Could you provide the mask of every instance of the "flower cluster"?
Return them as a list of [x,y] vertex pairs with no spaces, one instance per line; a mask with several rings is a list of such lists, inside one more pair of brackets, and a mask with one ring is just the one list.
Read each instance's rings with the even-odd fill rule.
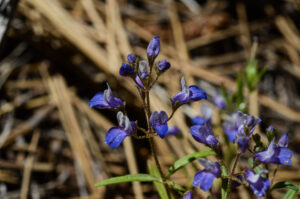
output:
[[[231,143],[236,143],[239,148],[241,153],[245,153],[250,146],[250,142],[254,131],[257,126],[261,121],[259,117],[250,116],[244,113],[238,111],[226,117],[223,126],[225,134]],[[274,136],[273,139],[265,149],[255,153],[253,149],[248,151],[253,154],[253,157],[257,164],[267,164],[271,163],[276,164],[291,165],[292,152],[288,148],[288,135],[286,132],[279,140],[276,145]],[[191,126],[191,130],[190,132],[195,140],[212,148],[218,153],[219,151],[217,147],[218,141],[214,135],[211,126],[212,109],[202,105],[201,110],[202,116],[198,116],[192,119],[192,121],[195,125]],[[246,169],[243,175],[239,175],[234,179],[232,181],[232,186],[239,186],[241,181],[249,185],[257,197],[261,197],[265,196],[267,191],[271,185],[271,181],[263,175],[269,172],[265,169],[261,169],[258,173],[249,169]],[[204,166],[204,169],[197,172],[194,177],[193,186],[199,186],[204,192],[210,189],[213,181],[216,177],[220,177],[220,166],[218,162],[213,162],[209,160],[199,159],[200,164]],[[275,131],[272,125],[266,130],[269,131]],[[232,173],[230,174],[234,176],[236,174]]]
[[[106,143],[112,148],[118,147],[127,136],[133,136],[137,137],[137,131],[142,130],[146,137],[157,135],[162,138],[163,138],[169,135],[176,135],[180,132],[177,126],[169,128],[167,123],[171,118],[178,107],[184,104],[207,98],[205,91],[194,85],[188,86],[185,81],[183,76],[181,79],[181,91],[176,94],[172,99],[172,112],[170,117],[165,111],[150,111],[150,105],[145,98],[146,94],[156,82],[159,76],[169,69],[171,65],[168,61],[164,60],[156,63],[155,61],[160,52],[160,37],[154,37],[147,46],[147,54],[148,60],[141,60],[133,54],[129,54],[127,57],[127,63],[122,63],[119,72],[120,75],[126,77],[130,77],[135,83],[138,89],[144,104],[144,108],[148,106],[149,110],[145,110],[148,118],[150,129],[147,130],[137,126],[137,122],[130,121],[126,114],[126,110],[125,103],[120,99],[114,96],[111,89],[107,83],[107,89],[103,92],[99,92],[90,100],[89,105],[94,108],[103,109],[110,109],[118,111],[117,116],[118,122],[118,126],[109,129],[106,136]],[[155,74],[151,73],[154,68],[157,77],[151,77]],[[215,141],[208,141],[209,143],[214,144]]]
[[[251,188],[257,197],[261,197],[265,196],[271,186],[271,182],[266,175],[269,172],[266,164],[276,164],[291,165],[293,153],[288,148],[288,133],[284,134],[275,144],[274,127],[270,126],[266,132],[269,143],[265,146],[260,140],[260,136],[254,133],[261,120],[260,118],[248,115],[240,111],[233,112],[234,108],[229,111],[232,114],[221,117],[223,121],[224,138],[227,150],[235,146],[237,151],[236,156],[232,165],[225,165],[230,163],[233,158],[229,156],[229,161],[225,163],[227,154],[222,151],[223,147],[220,143],[220,135],[216,136],[214,133],[212,123],[213,109],[206,105],[201,105],[201,116],[197,116],[191,119],[192,125],[189,132],[194,140],[205,145],[215,152],[217,161],[213,161],[201,158],[198,162],[204,167],[194,175],[192,186],[199,187],[205,192],[211,189],[215,178],[221,178],[227,180],[228,195],[230,192],[230,188],[238,186],[242,184]],[[149,93],[161,75],[172,66],[167,60],[159,61],[155,61],[160,52],[160,37],[154,37],[147,46],[147,60],[144,60],[130,53],[127,58],[127,62],[122,63],[119,72],[120,76],[131,78],[137,88],[142,101],[147,123],[147,128],[140,127],[138,121],[133,121],[127,116],[126,107],[126,103],[114,95],[109,85],[107,83],[107,89],[102,92],[97,93],[89,102],[90,107],[101,109],[109,109],[115,111],[117,114],[118,125],[109,129],[106,135],[105,142],[112,148],[119,147],[125,138],[129,136],[140,139],[149,139],[152,153],[155,157],[153,146],[153,137],[158,136],[162,139],[171,135],[177,135],[180,131],[177,126],[169,127],[168,122],[173,116],[178,108],[183,105],[192,102],[198,101],[207,98],[206,92],[195,85],[188,86],[183,76],[180,81],[181,90],[171,98],[172,112],[168,114],[166,111],[162,110],[151,111]],[[217,91],[213,97],[214,104],[224,113],[228,107],[232,108],[232,103],[228,102],[228,96],[221,96]],[[241,155],[246,156],[251,153],[249,160],[252,160],[249,169],[245,169],[238,173],[234,172],[237,166]],[[170,179],[165,179],[169,176],[164,176],[156,156],[155,161],[158,168],[163,186],[171,186]],[[180,188],[182,196],[186,199],[192,199],[192,193],[189,189],[184,191]]]

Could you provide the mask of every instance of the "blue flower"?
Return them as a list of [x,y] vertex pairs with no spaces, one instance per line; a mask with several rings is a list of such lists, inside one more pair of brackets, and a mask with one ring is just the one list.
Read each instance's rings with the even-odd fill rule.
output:
[[157,57],[160,51],[160,38],[156,36],[157,37],[152,38],[152,39],[148,45],[147,50],[147,54],[151,61],[153,61],[155,57]]
[[190,102],[197,101],[198,101],[202,99],[207,99],[206,92],[198,87],[194,85],[190,86],[186,85],[184,78],[183,76],[181,79],[181,91],[176,94],[173,98],[172,100],[173,104],[176,104],[177,101],[179,106],[180,105]]
[[201,112],[202,116],[197,116],[192,119],[192,123],[198,125],[202,125],[206,123],[211,123],[212,113],[213,115],[213,109],[210,107],[204,104],[202,104],[201,108]]
[[238,132],[236,135],[235,141],[238,145],[243,153],[245,152],[247,147],[250,140],[249,136],[252,134],[256,127],[261,121],[261,119],[253,116],[250,116],[239,111],[237,114],[236,126],[238,127]]
[[237,112],[234,112],[234,113],[226,117],[226,118],[224,122],[223,127],[224,131],[230,142],[234,143],[236,136],[238,133],[238,128],[236,123],[237,117]]
[[152,128],[155,129],[158,134],[162,139],[168,131],[168,124],[167,126],[168,117],[166,113],[167,112],[162,111],[159,113],[156,111],[155,111],[151,114],[150,119],[150,123]]
[[168,131],[165,135],[165,137],[170,136],[176,136],[180,133],[180,129],[176,126],[172,126],[174,127],[168,128]]
[[253,132],[258,124],[261,122],[260,118],[254,117],[255,116],[250,116],[239,111],[235,112],[231,115],[226,118],[224,124],[223,123],[223,128],[230,142],[235,143],[237,143],[240,148],[242,152],[245,152],[247,147],[250,140],[250,136]]
[[105,143],[109,145],[111,148],[115,148],[119,146],[125,138],[134,132],[135,127],[135,123],[130,121],[128,117],[123,114],[123,113],[119,111],[117,114],[117,118],[118,120],[119,126],[110,128],[107,133],[105,141]]
[[169,69],[171,65],[168,61],[164,60],[160,62],[159,62],[158,66],[158,70],[161,72],[163,72]]
[[289,139],[288,138],[288,133],[286,133],[282,135],[278,142],[278,146],[280,147],[284,147],[287,148],[288,146]]
[[268,172],[265,170],[261,170],[260,173],[256,174],[252,171],[248,169],[245,172],[245,176],[246,180],[249,184],[255,195],[260,198],[261,197],[265,196],[266,192],[267,191],[271,184],[269,180],[266,178],[264,178],[260,175]]
[[196,125],[192,126],[190,131],[188,132],[192,134],[192,135],[195,140],[206,145],[210,147],[216,147],[217,143],[218,145],[218,140],[215,138],[211,127],[210,124],[206,123],[202,125]]
[[136,58],[134,54],[129,54],[127,57],[128,62],[131,63],[131,64],[136,62]]
[[[244,134],[248,136],[250,136],[254,131],[256,127],[261,121],[261,119],[257,117],[247,115],[240,111],[238,111],[237,114],[237,120],[236,120],[239,134],[243,133]],[[246,133],[245,131],[246,129]]]
[[89,106],[101,109],[118,109],[119,107],[123,107],[123,103],[121,99],[118,98],[113,96],[111,89],[107,83],[107,88],[104,92],[100,92],[95,95],[89,102]]
[[238,135],[235,141],[238,145],[240,148],[242,153],[244,153],[246,151],[249,141],[250,143],[250,138],[247,136],[243,135],[239,135],[239,137]]
[[119,73],[121,76],[129,76],[133,74],[135,69],[131,65],[124,63],[122,63]]
[[274,142],[274,138],[268,147],[266,151],[264,151],[254,154],[254,158],[258,159],[260,162],[265,163],[271,163],[278,164],[291,165],[291,159],[293,155],[293,154],[290,150],[286,148],[288,145],[288,139],[287,134],[284,134],[280,139],[278,143],[278,147]]
[[188,191],[184,197],[184,199],[193,199],[192,192],[190,190],[189,193]]
[[197,187],[198,185],[204,191],[208,191],[212,186],[213,182],[215,178],[220,176],[220,166],[218,162],[213,162],[209,160],[203,159],[202,158],[198,160],[200,164],[206,168],[203,170],[198,171],[195,175],[193,181],[193,186]]
[[267,131],[271,131],[270,132],[274,131],[274,127],[275,126],[271,125],[267,128]]
[[226,101],[224,97],[218,93],[214,95],[213,100],[214,104],[219,108],[221,109],[225,109],[226,107]]
[[[143,60],[139,62],[138,73],[138,75],[136,77],[136,81],[139,85],[140,87],[144,87],[142,80],[143,80],[146,79],[147,75],[148,77],[148,69],[149,67],[147,61]],[[140,76],[142,79],[141,81]]]

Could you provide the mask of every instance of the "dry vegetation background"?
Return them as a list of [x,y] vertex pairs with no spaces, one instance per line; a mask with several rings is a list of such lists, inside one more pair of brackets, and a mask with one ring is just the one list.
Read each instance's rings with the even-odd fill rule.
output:
[[[250,113],[261,117],[264,122],[260,126],[262,130],[272,123],[280,136],[286,132],[290,132],[291,148],[294,152],[292,167],[281,167],[277,174],[277,181],[286,180],[299,184],[300,178],[299,156],[300,130],[300,36],[299,32],[300,16],[300,4],[298,0],[259,1],[201,0],[184,0],[180,1],[164,0],[139,1],[113,0],[102,1],[98,0],[20,0],[3,43],[0,67],[0,127],[0,198],[127,198],[159,198],[152,184],[130,183],[115,185],[103,188],[95,188],[94,183],[108,177],[140,172],[145,173],[150,155],[147,142],[127,138],[122,147],[112,150],[104,144],[105,132],[116,122],[115,114],[109,111],[96,111],[88,107],[87,102],[96,92],[104,90],[108,81],[117,96],[127,101],[129,114],[132,121],[144,117],[134,84],[118,75],[119,67],[128,54],[133,52],[142,57],[146,57],[145,47],[154,35],[161,36],[161,53],[157,59],[166,59],[171,62],[171,70],[164,74],[151,96],[154,110],[164,110],[171,113],[168,97],[174,95],[179,89],[179,79],[183,74],[189,84],[197,84],[209,94],[209,102],[217,87],[222,83],[231,91],[235,90],[235,78],[238,72],[246,67],[253,36],[258,36],[259,45],[257,55],[260,66],[267,66],[270,70],[264,77],[257,91],[249,97]],[[182,131],[181,138],[170,137],[166,140],[156,139],[159,156],[165,170],[178,158],[201,149],[202,145],[194,141],[188,133],[189,118],[200,111],[200,103],[196,103],[177,112],[171,124],[177,124]],[[191,178],[199,167],[197,163],[186,167],[185,172],[178,172],[173,179],[185,186],[187,177]],[[238,188],[232,198],[241,198],[245,199],[254,197],[246,189]],[[195,198],[204,198],[207,194],[195,188]],[[275,198],[281,198],[285,190],[276,191]],[[213,122],[217,125],[220,121],[216,113]]]

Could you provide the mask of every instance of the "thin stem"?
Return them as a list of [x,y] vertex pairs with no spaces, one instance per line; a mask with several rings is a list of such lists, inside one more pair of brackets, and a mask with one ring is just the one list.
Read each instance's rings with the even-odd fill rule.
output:
[[155,149],[154,143],[154,139],[155,138],[151,137],[149,139],[151,151],[152,152],[152,156],[153,156],[157,167],[161,177],[163,181],[163,184],[166,190],[168,197],[168,198],[172,198],[170,196],[169,188],[166,185],[166,179],[162,171],[157,155]]
[[271,181],[271,185],[272,185],[275,179],[275,177],[280,165],[277,165],[274,171],[273,172],[272,180]]
[[[150,70],[148,78],[147,85],[144,91],[145,93],[145,100],[143,99],[144,110],[145,112],[147,123],[149,135],[152,135],[155,133],[152,128],[150,124],[150,116],[151,112],[150,107],[150,95],[149,95],[151,79],[153,64],[152,62],[149,62],[150,66]],[[153,158],[154,156],[155,163],[157,167],[161,177],[163,181],[163,184],[166,190],[168,197],[168,199],[171,198],[170,195],[169,189],[166,183],[167,183],[166,179],[162,171],[157,155],[155,149],[154,142],[154,138],[151,136],[149,139],[150,147]]]
[[235,172],[236,167],[241,155],[241,152],[238,152],[236,156],[236,158],[233,166],[232,169],[231,173],[229,174],[228,185],[227,183],[227,188],[226,193],[227,191],[226,195],[226,199],[229,199],[230,197],[231,188],[232,180],[232,175],[234,175],[234,170]]

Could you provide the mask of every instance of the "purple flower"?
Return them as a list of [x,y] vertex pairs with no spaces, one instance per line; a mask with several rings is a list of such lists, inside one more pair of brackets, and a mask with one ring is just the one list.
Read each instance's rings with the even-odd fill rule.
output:
[[206,123],[211,123],[212,113],[213,115],[213,109],[210,107],[204,104],[202,104],[201,109],[201,115],[203,116],[197,116],[192,119],[192,123],[198,125],[202,125]]
[[100,92],[95,95],[89,102],[89,106],[92,107],[94,107],[100,109],[118,109],[119,107],[123,107],[123,103],[121,99],[118,98],[113,96],[111,89],[107,83],[107,88],[104,92]]
[[198,101],[202,99],[207,99],[206,92],[198,87],[194,85],[190,86],[186,85],[184,78],[183,76],[181,79],[181,91],[176,94],[173,98],[172,100],[173,104],[176,104],[177,101],[179,105],[181,105],[189,102]]
[[260,198],[261,197],[265,196],[267,190],[270,186],[271,185],[270,181],[266,178],[261,177],[261,174],[267,173],[267,170],[261,170],[260,173],[256,174],[252,171],[248,169],[245,172],[245,176],[246,180],[249,184],[255,195]]
[[240,148],[243,154],[246,150],[248,145],[248,144],[250,140],[250,139],[249,137],[244,135],[240,135],[239,137],[238,135],[235,141],[238,145]]
[[226,117],[225,121],[224,122],[223,127],[224,131],[230,142],[234,143],[236,136],[238,133],[238,128],[236,123],[237,119],[237,112],[234,112],[234,113]]
[[220,175],[220,166],[218,162],[213,162],[209,160],[203,159],[202,158],[198,160],[200,164],[206,168],[203,170],[198,171],[195,175],[193,181],[193,186],[197,187],[198,185],[204,191],[208,191],[212,186],[214,179]]
[[161,138],[164,138],[165,135],[168,131],[168,124],[167,126],[168,117],[166,113],[167,112],[162,111],[159,113],[156,111],[155,111],[151,114],[150,119],[150,123],[152,128],[155,129],[158,134]]
[[202,125],[196,125],[192,126],[190,131],[188,132],[192,134],[192,135],[195,140],[206,145],[210,147],[216,147],[217,143],[218,145],[218,140],[215,138],[211,127],[210,124],[206,123]]
[[[147,62],[144,60],[143,60],[139,62],[138,75],[136,77],[136,82],[138,83],[140,87],[144,87],[142,80],[143,80],[146,79],[147,75],[148,77],[148,67],[149,67]],[[142,79],[141,81],[140,76]]]
[[214,103],[217,107],[221,109],[225,109],[226,107],[226,101],[224,97],[218,93],[213,97],[213,99]]
[[270,132],[274,131],[274,127],[275,126],[271,125],[267,128],[267,131],[272,131]]
[[[240,111],[238,111],[237,114],[237,121],[236,119],[237,124],[236,124],[238,128],[238,132],[241,134],[242,133],[248,136],[250,136],[252,134],[256,127],[261,121],[261,119],[257,117],[251,116],[248,115],[243,113]],[[243,131],[247,130],[246,131],[246,132]]]
[[236,124],[238,128],[238,132],[236,135],[235,141],[238,145],[243,153],[245,152],[247,147],[250,140],[249,136],[252,134],[256,127],[261,121],[260,118],[254,117],[255,116],[250,116],[239,111],[237,114],[237,117]]
[[187,193],[184,197],[184,199],[193,199],[192,192],[191,191],[187,192]]
[[172,126],[174,127],[168,128],[168,131],[165,135],[165,137],[170,136],[176,136],[180,133],[180,129],[176,126]]
[[266,151],[264,151],[254,154],[254,158],[258,159],[260,162],[265,163],[271,163],[278,164],[291,165],[291,159],[293,155],[293,154],[290,150],[286,148],[288,145],[288,138],[287,134],[284,134],[280,139],[278,143],[278,147],[274,142],[274,138],[268,147]]
[[288,138],[288,133],[286,133],[282,135],[278,142],[278,146],[280,147],[284,147],[287,148],[288,146],[289,139]]
[[160,62],[159,62],[158,66],[158,70],[161,72],[163,72],[170,68],[171,65],[168,61],[164,60]]
[[126,137],[130,135],[134,131],[135,127],[135,123],[130,121],[128,117],[123,114],[123,113],[119,111],[117,114],[117,118],[118,120],[119,126],[110,128],[107,133],[105,141],[106,145],[107,143],[111,148],[115,148],[119,146]]
[[147,50],[148,57],[153,61],[155,57],[157,57],[160,51],[160,38],[156,36],[157,37],[152,38],[152,39],[148,45]]
[[134,54],[129,54],[127,57],[128,62],[131,63],[131,64],[136,62],[136,58]]
[[124,63],[122,63],[119,73],[121,76],[129,76],[133,74],[135,69],[131,65]]

